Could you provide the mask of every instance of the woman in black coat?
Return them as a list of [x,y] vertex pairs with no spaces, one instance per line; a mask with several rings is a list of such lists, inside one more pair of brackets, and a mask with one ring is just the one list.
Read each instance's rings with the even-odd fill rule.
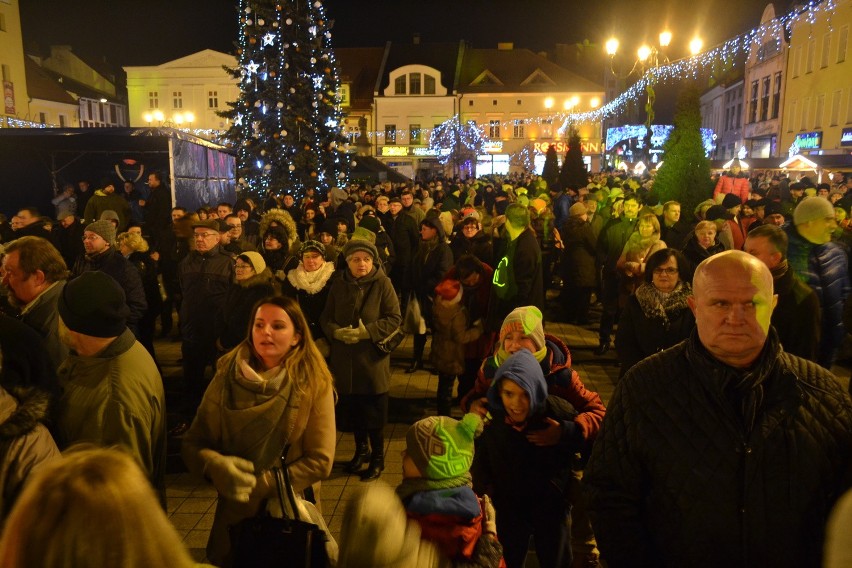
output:
[[335,264],[325,260],[325,248],[323,244],[314,240],[308,240],[303,243],[299,251],[299,265],[290,271],[282,284],[282,295],[293,297],[297,300],[305,316],[315,343],[323,356],[327,358],[330,353],[330,346],[320,323],[320,318],[325,307],[335,270]]
[[697,266],[704,260],[709,257],[724,251],[727,248],[717,238],[717,233],[716,224],[712,221],[701,221],[696,226],[692,235],[688,237],[682,251],[686,259],[690,264],[690,268],[693,272]]
[[621,367],[619,378],[625,374],[633,365],[647,357],[672,346],[689,337],[695,325],[693,313],[687,304],[687,299],[691,294],[690,282],[692,277],[690,265],[681,253],[674,249],[665,248],[653,253],[647,260],[643,282],[630,297],[620,318],[616,336],[616,347]]
[[235,276],[224,301],[218,312],[216,320],[216,346],[220,353],[229,351],[245,339],[251,318],[254,314],[253,308],[262,299],[279,294],[279,286],[271,271],[266,264],[261,254],[253,251],[248,251],[237,256],[235,263]]

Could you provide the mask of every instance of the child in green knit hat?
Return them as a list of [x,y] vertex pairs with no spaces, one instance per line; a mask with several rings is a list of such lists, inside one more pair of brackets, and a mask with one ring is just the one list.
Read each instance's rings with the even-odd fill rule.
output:
[[494,511],[487,496],[480,499],[473,491],[469,470],[473,462],[475,437],[482,431],[482,419],[473,413],[464,416],[460,421],[444,416],[432,416],[419,421],[411,426],[406,436],[406,449],[403,454],[403,481],[396,491],[405,506],[409,518],[417,521],[420,526],[422,539],[432,542],[446,559],[487,567],[499,567],[502,560],[502,547],[496,539],[496,524]]

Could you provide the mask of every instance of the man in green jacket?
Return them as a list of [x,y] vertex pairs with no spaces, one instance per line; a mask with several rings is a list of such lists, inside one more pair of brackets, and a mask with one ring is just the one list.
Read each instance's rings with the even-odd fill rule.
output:
[[162,379],[151,356],[125,325],[128,312],[123,290],[114,279],[101,271],[85,272],[65,285],[58,302],[60,338],[72,351],[58,371],[61,392],[58,404],[56,429],[59,446],[64,449],[72,444],[84,442],[105,446],[119,445],[135,458],[146,473],[165,507],[166,413]]

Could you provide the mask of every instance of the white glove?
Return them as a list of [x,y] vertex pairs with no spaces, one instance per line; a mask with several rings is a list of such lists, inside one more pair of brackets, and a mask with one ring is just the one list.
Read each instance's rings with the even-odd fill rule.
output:
[[344,328],[338,328],[334,333],[334,338],[346,344],[354,344],[359,341],[358,336],[358,330],[354,328],[350,327]]
[[212,451],[210,456],[205,463],[204,472],[210,479],[220,495],[228,499],[244,503],[248,502],[251,494],[257,482],[254,472],[254,466],[252,462],[236,456],[225,456]]
[[362,340],[371,338],[370,337],[369,333],[361,319],[359,319],[359,327],[355,330],[357,333],[357,339]]

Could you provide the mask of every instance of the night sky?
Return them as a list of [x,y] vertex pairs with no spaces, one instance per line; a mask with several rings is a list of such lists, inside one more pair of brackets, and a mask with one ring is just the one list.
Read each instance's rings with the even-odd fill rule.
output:
[[[644,40],[653,41],[666,23],[673,33],[672,57],[676,57],[697,30],[708,46],[757,26],[766,0],[564,0],[560,2],[539,0],[419,0],[324,0],[328,16],[335,21],[333,44],[342,47],[383,45],[387,40],[410,41],[414,33],[420,33],[424,42],[467,40],[477,47],[496,47],[496,42],[514,42],[516,47],[545,49],[557,43],[577,43],[587,38],[600,46],[611,35],[617,35],[625,49],[633,50]],[[105,55],[112,64],[120,66],[157,64],[207,48],[230,52],[237,32],[237,0],[20,0],[25,45],[32,52],[37,46],[44,51],[49,44],[69,44],[90,54]],[[775,3],[786,8],[787,2]]]

